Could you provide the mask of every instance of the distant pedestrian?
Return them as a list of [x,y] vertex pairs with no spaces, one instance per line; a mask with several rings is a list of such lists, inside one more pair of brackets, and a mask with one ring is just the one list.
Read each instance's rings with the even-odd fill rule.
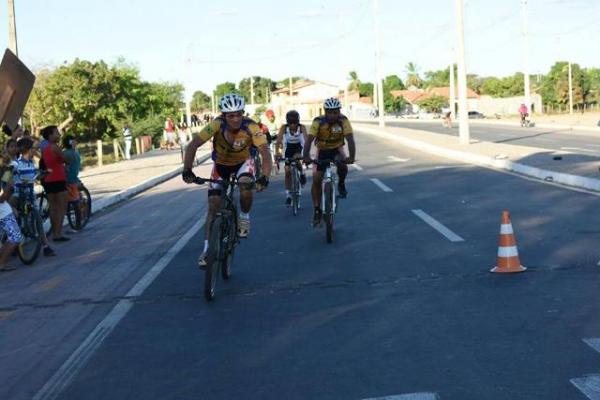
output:
[[169,116],[165,122],[165,128],[164,126],[165,135],[166,149],[169,150],[173,149],[174,145],[175,135],[175,126],[171,118]]
[[126,160],[130,160],[131,147],[132,143],[132,132],[128,124],[125,124],[123,130],[123,135],[125,143],[125,158]]

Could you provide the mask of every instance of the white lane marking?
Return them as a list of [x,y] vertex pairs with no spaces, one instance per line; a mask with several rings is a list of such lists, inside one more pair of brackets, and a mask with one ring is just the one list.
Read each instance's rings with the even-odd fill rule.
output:
[[365,400],[438,400],[441,398],[435,393],[413,393],[411,394],[406,394],[387,396],[374,398],[362,399]]
[[591,400],[600,400],[600,374],[593,374],[582,377],[571,379],[570,382],[582,392],[586,396]]
[[392,192],[394,191],[378,179],[376,178],[371,178],[370,180],[377,186],[382,190],[385,192]]
[[[56,399],[75,377],[106,338],[130,310],[133,306],[133,302],[128,299],[119,301],[106,317],[100,322],[82,343],[47,382],[33,398],[33,400],[45,400]],[[135,297],[141,295],[144,291],[156,278],[189,241],[201,228],[204,223],[204,217],[189,229],[167,252],[128,292],[125,297]]]
[[584,338],[583,341],[595,350],[600,353],[600,338]]
[[401,162],[407,162],[411,160],[410,158],[401,158],[393,156],[389,156],[387,157],[390,161]]
[[600,266],[600,261],[598,261],[597,266]]
[[600,154],[600,152],[596,150],[593,150],[576,147],[562,147],[559,149],[564,150],[569,150],[578,151],[595,153],[596,154]]
[[359,171],[363,171],[363,168],[359,165],[355,163],[350,165],[355,169]]
[[412,210],[413,213],[452,242],[463,242],[464,240],[463,238],[456,234],[439,222],[420,209],[415,209],[417,210]]

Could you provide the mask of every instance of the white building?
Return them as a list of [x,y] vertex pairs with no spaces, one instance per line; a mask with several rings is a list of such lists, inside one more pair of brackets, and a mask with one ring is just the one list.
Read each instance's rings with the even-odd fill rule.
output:
[[276,90],[271,93],[271,107],[280,121],[284,120],[286,112],[292,109],[297,110],[300,114],[301,119],[311,119],[323,113],[322,104],[325,99],[329,97],[339,97],[340,87],[335,85],[317,81],[304,80],[293,83],[291,89],[291,95],[289,86]]

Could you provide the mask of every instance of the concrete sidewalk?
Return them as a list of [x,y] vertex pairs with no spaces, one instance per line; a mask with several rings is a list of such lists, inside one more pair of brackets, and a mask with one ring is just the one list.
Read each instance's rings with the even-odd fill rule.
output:
[[[164,150],[152,151],[131,159],[99,167],[87,168],[80,173],[80,178],[92,195],[92,211],[95,212],[135,195],[177,175],[182,172],[182,157],[180,149],[170,151]],[[202,163],[210,157],[210,142],[198,150],[196,157],[196,163]]]
[[463,162],[511,171],[548,182],[552,182],[579,188],[600,192],[600,158],[588,154],[560,151],[501,143],[496,143],[472,140],[470,145],[461,145],[457,136],[444,135],[421,130],[391,127],[380,128],[362,124],[354,124],[355,130],[399,143],[418,150]]

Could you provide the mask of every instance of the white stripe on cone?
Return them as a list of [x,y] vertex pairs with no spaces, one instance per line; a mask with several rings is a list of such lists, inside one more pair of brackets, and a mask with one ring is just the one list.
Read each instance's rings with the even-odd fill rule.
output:
[[501,224],[500,230],[500,234],[511,234],[515,233],[513,231],[512,224]]
[[509,257],[514,257],[518,256],[518,251],[516,246],[508,246],[504,247],[500,246],[498,249],[498,257],[506,258]]

